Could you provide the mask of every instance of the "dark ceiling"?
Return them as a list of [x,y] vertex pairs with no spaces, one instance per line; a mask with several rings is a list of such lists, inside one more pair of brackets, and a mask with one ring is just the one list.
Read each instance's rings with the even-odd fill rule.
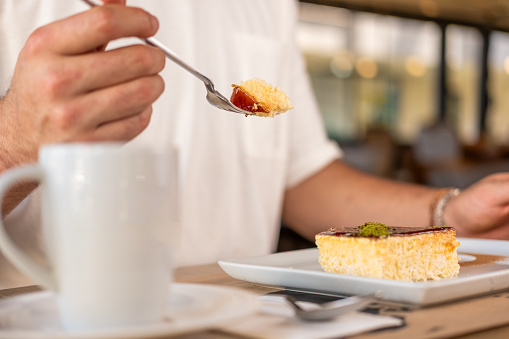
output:
[[359,11],[369,12],[421,20],[428,20],[440,22],[471,26],[489,30],[496,30],[509,32],[509,0],[300,0],[303,2],[334,6]]

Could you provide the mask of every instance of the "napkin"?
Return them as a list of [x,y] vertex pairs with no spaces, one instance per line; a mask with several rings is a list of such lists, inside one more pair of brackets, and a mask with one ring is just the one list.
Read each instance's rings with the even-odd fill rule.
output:
[[[399,326],[402,324],[402,320],[394,317],[378,315],[360,312],[353,312],[340,316],[329,321],[313,322],[303,321],[296,318],[292,309],[285,302],[271,301],[263,301],[260,309],[258,313],[240,321],[233,325],[220,329],[223,331],[252,338],[275,339],[315,339],[340,338],[378,329]],[[299,301],[299,305],[305,308],[315,307],[317,306],[307,302]]]

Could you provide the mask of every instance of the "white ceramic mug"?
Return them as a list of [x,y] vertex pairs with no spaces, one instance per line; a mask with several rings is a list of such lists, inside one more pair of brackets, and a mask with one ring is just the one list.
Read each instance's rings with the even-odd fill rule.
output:
[[35,281],[56,293],[63,328],[69,330],[90,330],[129,326],[147,325],[161,321],[168,301],[172,269],[172,256],[175,249],[178,235],[177,200],[177,158],[175,150],[139,147],[112,143],[86,144],[58,144],[41,147],[38,164],[13,169],[0,176],[0,200],[4,196],[9,187],[22,180],[35,180],[40,182],[43,232],[50,269],[37,265],[9,239],[2,222],[0,229],[0,247],[8,259],[23,272]]

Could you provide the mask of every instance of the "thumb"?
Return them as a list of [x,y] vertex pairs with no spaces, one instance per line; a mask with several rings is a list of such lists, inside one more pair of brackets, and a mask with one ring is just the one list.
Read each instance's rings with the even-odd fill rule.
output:
[[[111,4],[126,5],[126,0],[99,0],[104,4]],[[103,46],[98,48],[99,51],[104,51],[106,49],[107,45],[105,45]]]

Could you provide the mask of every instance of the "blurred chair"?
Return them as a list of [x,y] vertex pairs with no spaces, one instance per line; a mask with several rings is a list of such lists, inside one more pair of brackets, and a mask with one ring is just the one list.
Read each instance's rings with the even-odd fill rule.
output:
[[395,163],[397,148],[396,144],[392,136],[385,129],[372,128],[367,131],[366,135],[360,142],[349,145],[341,145],[344,154],[343,161],[353,167],[364,172],[377,176],[384,177],[393,177],[395,168]]
[[421,166],[430,167],[448,167],[456,164],[462,161],[462,154],[461,145],[454,131],[444,123],[439,121],[423,129],[419,135],[414,146],[414,153],[415,159]]

